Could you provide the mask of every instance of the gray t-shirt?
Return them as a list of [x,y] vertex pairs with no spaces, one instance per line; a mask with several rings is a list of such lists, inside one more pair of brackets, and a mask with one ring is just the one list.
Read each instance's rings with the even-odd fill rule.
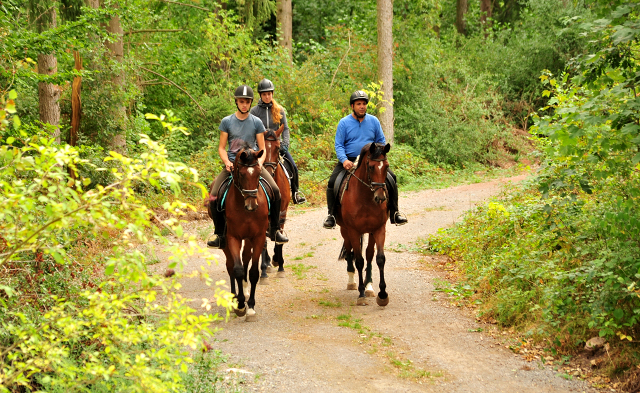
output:
[[257,117],[251,114],[244,120],[239,120],[234,113],[222,119],[219,128],[220,131],[228,133],[228,149],[227,151],[230,161],[234,162],[236,154],[241,149],[245,142],[249,144],[255,150],[257,150],[257,144],[256,135],[264,132],[265,128],[261,120]]

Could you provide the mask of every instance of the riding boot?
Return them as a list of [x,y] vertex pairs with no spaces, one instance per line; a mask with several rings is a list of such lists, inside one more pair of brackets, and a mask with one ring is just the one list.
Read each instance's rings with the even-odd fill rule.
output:
[[207,243],[208,247],[212,248],[223,249],[226,247],[226,240],[225,236],[226,228],[226,221],[224,211],[220,212],[218,211],[216,206],[213,206],[211,210],[213,215],[214,227],[214,235],[208,239]]
[[299,192],[299,174],[297,169],[294,165],[291,181],[291,185],[292,197],[294,204],[302,204],[306,202],[306,198],[303,194]]
[[328,209],[328,215],[323,224],[323,227],[327,229],[331,229],[335,227],[336,223],[335,216],[334,218],[333,213],[335,202],[335,197],[333,188],[327,187],[326,194]]
[[400,212],[398,207],[399,201],[399,195],[396,183],[388,178],[386,182],[388,193],[389,198],[388,205],[390,216],[390,222],[398,226],[408,223],[408,220],[405,215]]
[[272,199],[270,212],[269,217],[269,238],[278,244],[287,243],[289,240],[280,229],[280,212],[281,198],[279,194]]

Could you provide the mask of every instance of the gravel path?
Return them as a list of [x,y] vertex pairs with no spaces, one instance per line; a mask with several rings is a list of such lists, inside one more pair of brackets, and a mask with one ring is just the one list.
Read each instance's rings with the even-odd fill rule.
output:
[[[488,197],[499,192],[506,182],[523,180],[523,176],[484,183],[402,194],[400,205],[411,221],[403,227],[387,226],[385,271],[390,301],[387,307],[379,307],[371,297],[367,306],[356,306],[357,291],[347,291],[346,261],[336,261],[342,243],[339,230],[326,230],[321,227],[326,211],[322,209],[295,210],[289,217],[286,228],[290,241],[284,248],[286,278],[276,278],[272,273],[269,285],[259,285],[256,296],[258,321],[251,324],[234,315],[228,323],[221,323],[215,347],[230,355],[233,367],[244,370],[245,388],[250,391],[287,392],[592,392],[584,382],[561,378],[557,372],[533,362],[529,363],[516,356],[502,343],[484,332],[493,327],[477,323],[470,312],[453,307],[439,292],[434,292],[434,281],[442,274],[431,267],[430,258],[409,251],[413,242],[455,222],[462,213]],[[183,295],[192,299],[211,298],[211,290],[196,279],[184,279]],[[216,251],[221,264],[210,268],[214,280],[228,280],[222,252]],[[199,221],[191,224],[189,230],[202,232],[211,222]],[[203,262],[193,258],[188,269],[198,269]],[[374,262],[374,288],[377,292],[378,270]],[[201,300],[194,300],[193,307],[198,308]]]

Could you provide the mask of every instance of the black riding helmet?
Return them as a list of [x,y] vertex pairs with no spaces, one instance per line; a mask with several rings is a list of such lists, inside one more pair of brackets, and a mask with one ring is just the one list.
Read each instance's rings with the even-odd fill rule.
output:
[[247,85],[242,85],[235,89],[234,96],[236,98],[247,98],[253,100],[254,98],[254,94],[252,88]]
[[243,98],[250,99],[252,102],[254,98],[254,94],[252,88],[247,85],[242,85],[237,88],[236,89],[234,93],[234,97],[236,100],[236,106],[238,110],[239,111],[244,114],[248,113],[250,111],[241,111],[237,103],[237,99],[239,98]]
[[365,91],[358,90],[353,93],[352,94],[350,98],[350,105],[352,105],[355,101],[360,100],[364,100],[368,105],[369,99],[369,98]]
[[258,92],[260,93],[267,92],[271,91],[272,93],[275,89],[274,85],[270,80],[265,78],[258,83]]

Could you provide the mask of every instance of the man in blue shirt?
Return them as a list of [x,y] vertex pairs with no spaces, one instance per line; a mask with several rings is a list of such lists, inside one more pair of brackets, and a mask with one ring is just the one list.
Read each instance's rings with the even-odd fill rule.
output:
[[[344,170],[351,170],[357,157],[364,146],[369,143],[386,143],[385,138],[379,121],[376,117],[366,113],[369,98],[364,91],[355,91],[350,98],[350,103],[353,113],[341,119],[338,125],[335,140],[335,148],[338,160],[329,181],[326,193],[328,208],[328,216],[323,223],[324,227],[330,229],[335,227],[336,223],[333,213],[335,198],[333,187],[337,177]],[[388,178],[386,182],[389,198],[390,222],[401,226],[408,222],[407,218],[398,211],[398,194],[396,178],[392,171],[387,169],[393,179],[392,183]]]

